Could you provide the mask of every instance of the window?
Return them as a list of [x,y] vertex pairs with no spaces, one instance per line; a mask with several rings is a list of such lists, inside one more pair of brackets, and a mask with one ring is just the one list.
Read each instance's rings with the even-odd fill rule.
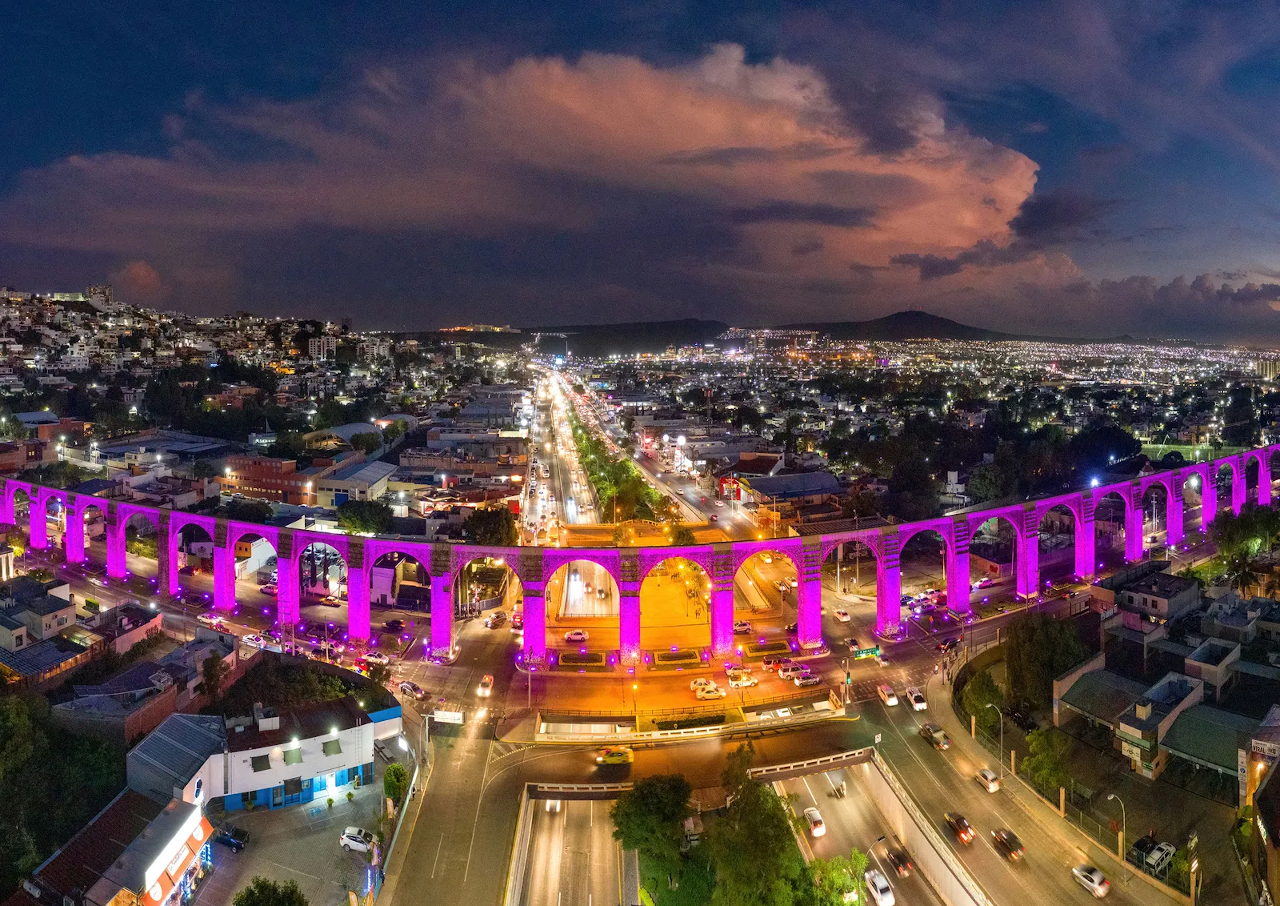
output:
[[341,754],[341,749],[340,740],[336,739],[323,742],[323,754],[329,756]]
[[270,759],[269,755],[251,756],[251,764],[253,772],[261,772],[270,770]]
[[302,748],[299,746],[295,748],[284,751],[284,764],[289,765],[302,764]]

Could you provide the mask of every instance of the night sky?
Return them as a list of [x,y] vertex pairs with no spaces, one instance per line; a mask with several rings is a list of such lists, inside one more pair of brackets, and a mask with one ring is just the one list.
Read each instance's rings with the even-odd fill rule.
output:
[[72,3],[7,5],[0,96],[0,284],[35,291],[72,290],[108,279],[126,301],[211,315],[245,309],[268,315],[352,317],[360,328],[421,328],[472,321],[533,325],[703,316],[742,325],[870,318],[914,307],[985,327],[1062,335],[1194,336],[1262,342],[1280,339],[1280,4],[1184,2],[689,3],[630,0],[585,4],[479,1],[308,3]]

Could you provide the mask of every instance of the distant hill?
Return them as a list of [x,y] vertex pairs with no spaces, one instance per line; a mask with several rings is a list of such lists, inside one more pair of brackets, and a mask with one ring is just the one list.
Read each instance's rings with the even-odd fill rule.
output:
[[974,340],[989,341],[1031,339],[1023,336],[964,325],[952,320],[922,311],[909,310],[866,321],[794,323],[782,326],[787,329],[800,329],[817,331],[836,340],[867,340],[888,341],[922,339]]

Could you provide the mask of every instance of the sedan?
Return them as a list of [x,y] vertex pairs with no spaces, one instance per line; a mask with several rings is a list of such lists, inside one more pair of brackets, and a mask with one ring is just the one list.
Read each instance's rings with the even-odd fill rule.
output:
[[240,640],[242,645],[255,648],[263,648],[266,644],[264,639],[260,635],[254,634],[244,636]]
[[727,694],[726,689],[713,685],[708,687],[700,687],[695,691],[695,695],[698,700],[713,700],[725,697]]
[[751,622],[744,620],[734,621],[733,628],[734,634],[750,634],[752,630]]
[[792,682],[799,688],[809,687],[817,685],[822,682],[822,678],[814,674],[806,673],[795,677]]
[[904,878],[908,877],[913,869],[913,865],[907,852],[900,844],[896,844],[888,849],[887,856],[888,861],[898,876]]
[[959,636],[953,636],[947,638],[940,642],[935,646],[935,650],[941,653],[948,653],[959,644],[961,640]]
[[477,696],[486,698],[491,696],[492,690],[494,683],[494,676],[485,674],[482,678],[477,689]]
[[406,694],[417,700],[421,700],[425,697],[426,693],[424,689],[414,682],[406,680],[401,682],[398,687],[401,692]]
[[365,662],[369,664],[386,665],[390,664],[390,658],[385,654],[381,652],[371,651],[364,655]]
[[838,609],[834,611],[834,615],[837,620],[844,623],[850,622],[851,616],[845,609]]
[[1072,877],[1096,898],[1102,898],[1108,896],[1110,884],[1101,871],[1094,866],[1085,864],[1077,866],[1072,869]]
[[690,681],[690,688],[692,692],[702,688],[714,688],[718,685],[713,679],[706,677],[699,677]]
[[944,814],[944,819],[947,825],[952,831],[960,842],[967,844],[971,844],[976,834],[972,827],[964,816],[958,813],[948,812]]
[[1018,861],[1024,854],[1024,848],[1019,838],[1010,830],[1002,828],[992,832],[993,845],[1011,861]]
[[876,906],[895,906],[895,897],[887,879],[878,869],[873,868],[865,871],[864,878],[867,889]]
[[579,629],[575,629],[565,633],[564,640],[570,643],[584,643],[589,639],[589,635],[587,631]]
[[803,815],[808,825],[811,836],[816,838],[825,835],[826,831],[825,824],[818,809],[814,807],[804,809]]

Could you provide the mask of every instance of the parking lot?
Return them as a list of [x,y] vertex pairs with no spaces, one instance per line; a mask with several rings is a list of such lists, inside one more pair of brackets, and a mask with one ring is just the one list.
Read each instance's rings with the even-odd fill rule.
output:
[[[329,807],[325,798],[285,808],[232,812],[226,820],[248,833],[247,846],[238,853],[216,843],[213,848],[214,870],[200,888],[196,898],[198,906],[230,906],[235,894],[257,874],[278,882],[295,880],[312,906],[339,906],[346,903],[348,889],[363,894],[372,882],[373,872],[364,853],[342,851],[338,839],[345,827],[355,825],[377,833],[377,811],[381,802],[383,773],[388,763],[380,754],[375,760],[376,783],[357,789],[348,786],[335,791],[333,807]],[[223,815],[210,809],[209,818],[216,828],[224,819]],[[405,763],[412,777],[412,758],[407,756]],[[346,796],[348,790],[355,794],[349,803]],[[400,751],[390,746],[388,751],[398,755]]]

